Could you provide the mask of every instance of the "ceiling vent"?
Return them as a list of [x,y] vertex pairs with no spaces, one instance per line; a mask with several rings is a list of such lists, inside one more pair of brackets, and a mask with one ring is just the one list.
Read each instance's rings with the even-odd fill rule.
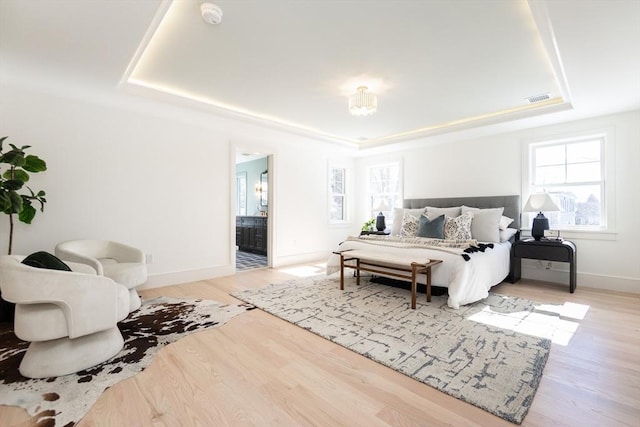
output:
[[221,8],[213,3],[203,2],[200,7],[203,20],[209,24],[215,25],[220,24],[222,20],[223,12]]
[[550,93],[546,93],[544,94],[538,95],[525,98],[530,104],[536,103],[548,100],[552,97]]

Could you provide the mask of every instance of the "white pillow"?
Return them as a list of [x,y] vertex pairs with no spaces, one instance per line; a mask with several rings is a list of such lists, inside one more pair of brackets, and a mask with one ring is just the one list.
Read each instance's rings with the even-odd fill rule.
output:
[[499,225],[499,229],[502,230],[506,230],[510,224],[515,220],[513,219],[503,215],[500,220]]
[[403,219],[404,213],[405,211],[418,218],[425,212],[425,208],[412,209],[398,208],[394,208],[393,213],[394,211],[394,216],[393,223],[391,229],[391,235],[401,235],[401,230]]
[[500,241],[501,243],[509,241],[517,232],[518,230],[514,228],[507,228],[499,231]]
[[416,237],[418,232],[419,224],[419,218],[406,211],[405,210],[403,217],[401,228],[401,232],[400,233],[402,237]]
[[471,212],[467,212],[455,218],[445,217],[444,234],[444,238],[448,240],[468,240],[472,239],[472,234],[471,229],[473,218],[475,214]]
[[461,215],[461,206],[455,207],[444,208],[436,207],[429,207],[429,206],[425,208],[427,218],[431,220],[435,219],[441,215],[445,215],[445,217],[455,218]]
[[499,223],[504,209],[503,207],[486,209],[473,208],[462,205],[462,213],[471,212],[474,214],[471,229],[473,238],[482,242],[500,242],[499,231]]

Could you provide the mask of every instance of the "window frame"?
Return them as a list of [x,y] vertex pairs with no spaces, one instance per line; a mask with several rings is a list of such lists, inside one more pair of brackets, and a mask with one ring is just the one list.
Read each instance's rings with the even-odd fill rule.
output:
[[[327,212],[329,224],[346,224],[350,222],[349,213],[349,188],[348,184],[349,174],[348,169],[345,165],[334,163],[330,163],[328,167],[327,188],[328,193],[327,202]],[[342,219],[333,219],[331,213],[333,205],[333,201],[336,196],[343,197],[342,211],[343,215]],[[343,175],[343,189],[342,193],[333,193],[333,179],[335,170],[341,170]]]
[[[535,166],[533,153],[536,147],[571,144],[596,140],[600,140],[600,160],[601,176],[599,181],[593,181],[573,182],[561,184],[550,184],[549,187],[562,187],[595,184],[600,184],[601,210],[601,224],[597,226],[583,225],[551,224],[551,228],[560,230],[561,236],[572,238],[590,238],[604,240],[615,240],[616,236],[615,225],[615,202],[616,198],[615,187],[615,135],[612,128],[575,132],[569,134],[555,135],[523,141],[522,150],[522,201],[523,206],[539,184],[534,183]],[[531,227],[532,220],[535,214],[523,213],[521,223],[523,225],[522,230],[528,231]]]
[[381,193],[374,192],[372,177],[372,171],[375,169],[397,167],[398,171],[397,182],[397,191],[394,203],[389,203],[389,210],[384,212],[387,228],[391,228],[394,218],[394,208],[402,208],[403,196],[403,166],[400,160],[390,161],[368,165],[367,173],[367,183],[368,187],[367,200],[367,211],[371,218],[376,218],[379,212],[375,208],[376,201],[383,197],[389,199],[389,195],[393,193]]

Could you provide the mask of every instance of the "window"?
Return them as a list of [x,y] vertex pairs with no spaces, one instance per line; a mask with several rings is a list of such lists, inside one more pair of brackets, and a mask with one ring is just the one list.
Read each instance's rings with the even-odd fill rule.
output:
[[369,195],[369,208],[372,218],[376,217],[380,211],[380,207],[385,205],[389,208],[382,211],[386,218],[387,224],[391,224],[393,220],[393,207],[402,207],[401,169],[400,162],[374,166],[369,168],[369,186],[370,190]]
[[529,145],[529,193],[548,192],[561,212],[545,212],[552,228],[567,229],[601,229],[607,227],[607,187],[605,177],[605,135],[598,135],[548,142],[533,143]]
[[342,167],[330,167],[329,172],[329,183],[330,187],[329,194],[329,219],[331,223],[342,222],[347,221],[346,210],[346,169]]

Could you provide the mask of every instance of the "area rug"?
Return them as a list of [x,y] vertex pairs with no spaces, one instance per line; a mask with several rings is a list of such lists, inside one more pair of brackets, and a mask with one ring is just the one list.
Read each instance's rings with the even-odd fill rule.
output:
[[532,402],[548,357],[551,343],[550,339],[536,337],[472,320],[481,317],[493,325],[526,323],[537,317],[536,304],[525,299],[492,294],[485,300],[455,310],[446,306],[447,296],[434,296],[431,303],[424,302],[424,295],[419,295],[417,309],[410,310],[410,291],[378,284],[363,283],[358,287],[350,277],[345,283],[345,290],[340,292],[337,278],[311,277],[270,285],[266,287],[238,292],[234,296],[255,306],[459,399],[472,404],[513,423],[521,424]]
[[111,359],[93,368],[70,375],[41,379],[29,379],[19,375],[18,366],[29,344],[16,338],[9,324],[0,325],[0,404],[23,407],[35,419],[37,426],[73,426],[86,414],[105,389],[140,372],[150,365],[155,354],[166,345],[176,341],[188,334],[222,325],[235,316],[253,307],[247,304],[239,305],[229,305],[207,300],[177,299],[162,297],[143,302],[142,307],[118,324],[125,341],[123,350]]

